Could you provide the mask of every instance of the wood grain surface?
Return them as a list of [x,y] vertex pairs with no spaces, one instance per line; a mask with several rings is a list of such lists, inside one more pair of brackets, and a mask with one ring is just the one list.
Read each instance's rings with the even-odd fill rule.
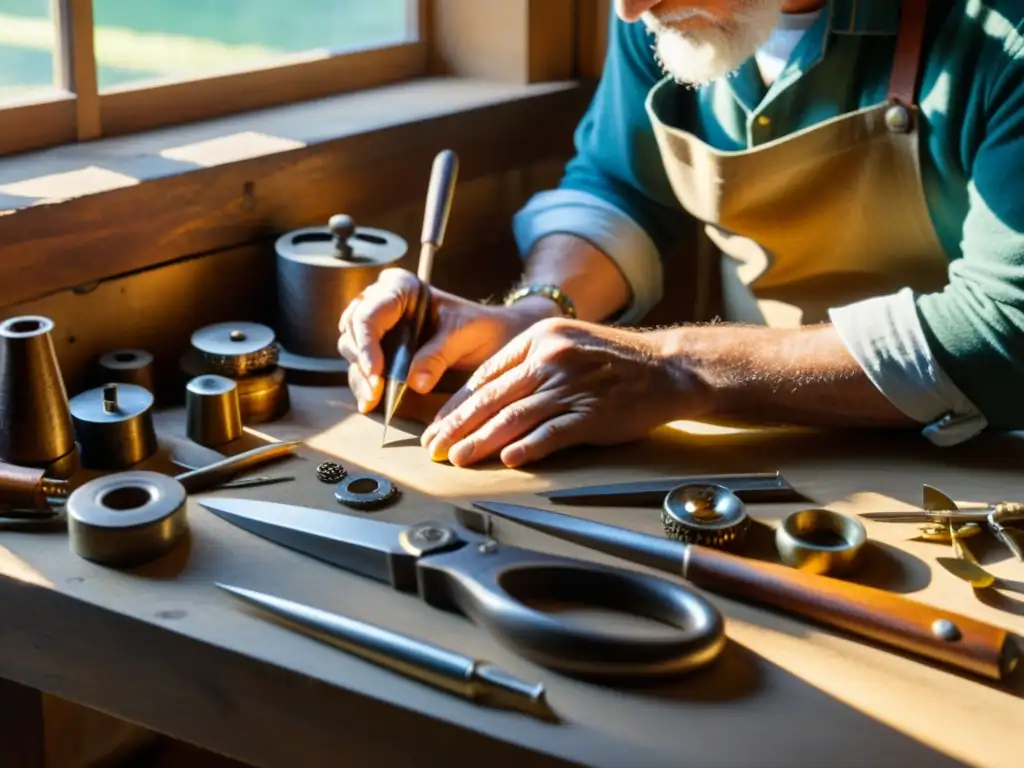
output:
[[[187,543],[157,563],[127,573],[96,566],[70,555],[64,533],[0,532],[0,596],[6,615],[0,626],[0,676],[66,697],[220,753],[261,766],[392,765],[546,764],[547,760],[601,766],[722,766],[1018,766],[1024,739],[1024,682],[1019,674],[1001,686],[910,658],[763,608],[710,595],[726,616],[729,645],[718,663],[700,674],[641,687],[611,688],[562,677],[519,658],[467,620],[247,534],[206,512],[193,499],[188,503],[192,532]],[[817,505],[843,511],[920,508],[922,482],[932,483],[961,503],[1024,498],[1024,439],[992,438],[954,449],[935,449],[917,435],[736,431],[691,424],[672,425],[637,445],[576,450],[517,472],[493,465],[466,470],[431,462],[419,446],[415,421],[394,423],[382,448],[380,415],[360,416],[347,390],[292,387],[292,412],[259,430],[275,439],[306,439],[301,455],[259,472],[295,474],[296,482],[216,493],[338,509],[330,488],[314,479],[316,462],[333,455],[349,468],[384,472],[399,484],[403,496],[378,518],[405,523],[452,518],[452,505],[492,498],[544,506],[537,490],[670,474],[779,470]],[[213,586],[218,581],[265,591],[368,620],[498,664],[525,679],[543,681],[563,723],[554,726],[448,697],[265,621]],[[949,546],[915,541],[916,526],[865,521],[871,542],[854,580],[996,624],[1020,635],[1024,629],[1024,569],[998,544],[977,536],[970,543],[983,564],[1002,579],[999,589],[976,592],[934,563]],[[499,541],[629,567],[624,562],[503,522],[495,527]],[[754,505],[750,556],[772,561],[772,529],[796,504]],[[657,510],[565,507],[562,511],[658,534]],[[159,421],[164,439],[181,430],[181,414],[170,412]],[[437,400],[412,400],[407,411],[427,418]]]

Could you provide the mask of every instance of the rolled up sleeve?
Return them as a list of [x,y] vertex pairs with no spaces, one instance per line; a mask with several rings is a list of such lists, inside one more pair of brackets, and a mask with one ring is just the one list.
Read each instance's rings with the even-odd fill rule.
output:
[[631,304],[615,320],[618,324],[638,323],[660,301],[663,291],[662,266],[658,250],[650,235],[628,215],[607,201],[593,194],[571,189],[557,189],[536,194],[516,215],[512,223],[519,253],[526,256],[538,240],[551,234],[572,234],[588,242],[603,253],[617,265],[631,289]]
[[688,218],[672,192],[645,107],[646,95],[662,76],[652,56],[644,25],[624,23],[611,11],[606,62],[594,96],[574,135],[575,151],[557,188],[535,194],[513,218],[513,231],[521,257],[528,258],[537,241],[551,234],[572,234],[592,244],[617,265],[632,292],[630,303],[613,321],[622,324],[637,323],[660,300],[663,290],[662,254],[682,240],[688,231]]
[[1024,429],[1024,195],[1020,192],[1024,171],[1024,63],[1021,59],[1021,36],[1017,34],[1014,46],[989,47],[990,54],[999,60],[980,70],[993,73],[973,80],[978,113],[965,120],[962,163],[968,174],[968,211],[962,226],[961,257],[950,263],[948,284],[942,291],[917,295],[908,290],[831,311],[833,325],[878,389],[906,415],[926,425],[924,432],[936,444],[949,445],[967,440],[987,427],[1002,432]]
[[960,443],[977,435],[985,429],[987,422],[981,411],[956,385],[939,364],[931,349],[918,315],[916,299],[912,291],[906,289],[894,295],[875,298],[831,310],[830,319],[845,345],[880,392],[905,415],[924,425],[923,434],[936,444],[946,446]]

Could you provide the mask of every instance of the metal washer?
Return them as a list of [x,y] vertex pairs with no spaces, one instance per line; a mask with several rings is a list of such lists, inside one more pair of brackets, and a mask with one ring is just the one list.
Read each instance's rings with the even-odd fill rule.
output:
[[[398,493],[398,489],[392,481],[382,476],[370,474],[354,474],[348,476],[336,486],[334,495],[338,502],[353,508],[365,510],[375,509],[383,506],[390,502]],[[369,490],[360,490],[363,485]]]

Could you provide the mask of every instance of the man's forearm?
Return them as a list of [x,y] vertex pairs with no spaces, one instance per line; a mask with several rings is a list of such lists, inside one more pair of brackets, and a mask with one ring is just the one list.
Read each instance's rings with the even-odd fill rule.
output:
[[[630,300],[630,287],[615,263],[587,241],[571,235],[556,234],[547,236],[537,242],[527,260],[524,269],[524,279],[531,283],[556,285],[573,301],[579,320],[599,322],[605,320],[624,308]],[[549,314],[557,314],[551,301],[542,297],[531,297],[528,301],[542,312],[546,309]]]
[[707,326],[690,326],[649,332],[659,343],[669,364],[698,377],[707,386],[697,414],[686,411],[686,404],[681,402],[681,417],[748,424],[789,424],[817,426],[911,427],[917,425],[881,394],[848,351],[836,331],[828,324],[795,329],[780,329],[722,324]]

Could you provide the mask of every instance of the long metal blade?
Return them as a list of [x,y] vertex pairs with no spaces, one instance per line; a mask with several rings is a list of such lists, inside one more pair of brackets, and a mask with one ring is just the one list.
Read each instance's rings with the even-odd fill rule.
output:
[[687,545],[681,542],[583,519],[552,511],[520,505],[498,502],[476,501],[472,505],[478,509],[521,524],[564,540],[569,541],[640,564],[678,575],[681,571]]
[[727,474],[682,476],[588,486],[542,492],[537,494],[555,502],[567,504],[606,506],[661,506],[667,494],[677,486],[692,484],[716,484],[730,489],[742,500],[748,503],[781,503],[807,501],[806,497],[790,485],[788,481],[778,472],[771,473]]
[[943,511],[933,510],[926,511],[888,512],[870,512],[858,513],[861,518],[885,522],[967,522],[986,521],[991,510],[987,509],[969,510],[958,509],[960,510]]
[[200,500],[200,505],[228,522],[268,540],[349,571],[387,583],[400,590],[415,590],[414,558],[401,547],[399,537],[407,526],[360,518],[345,514],[279,503],[237,498],[213,498]]

